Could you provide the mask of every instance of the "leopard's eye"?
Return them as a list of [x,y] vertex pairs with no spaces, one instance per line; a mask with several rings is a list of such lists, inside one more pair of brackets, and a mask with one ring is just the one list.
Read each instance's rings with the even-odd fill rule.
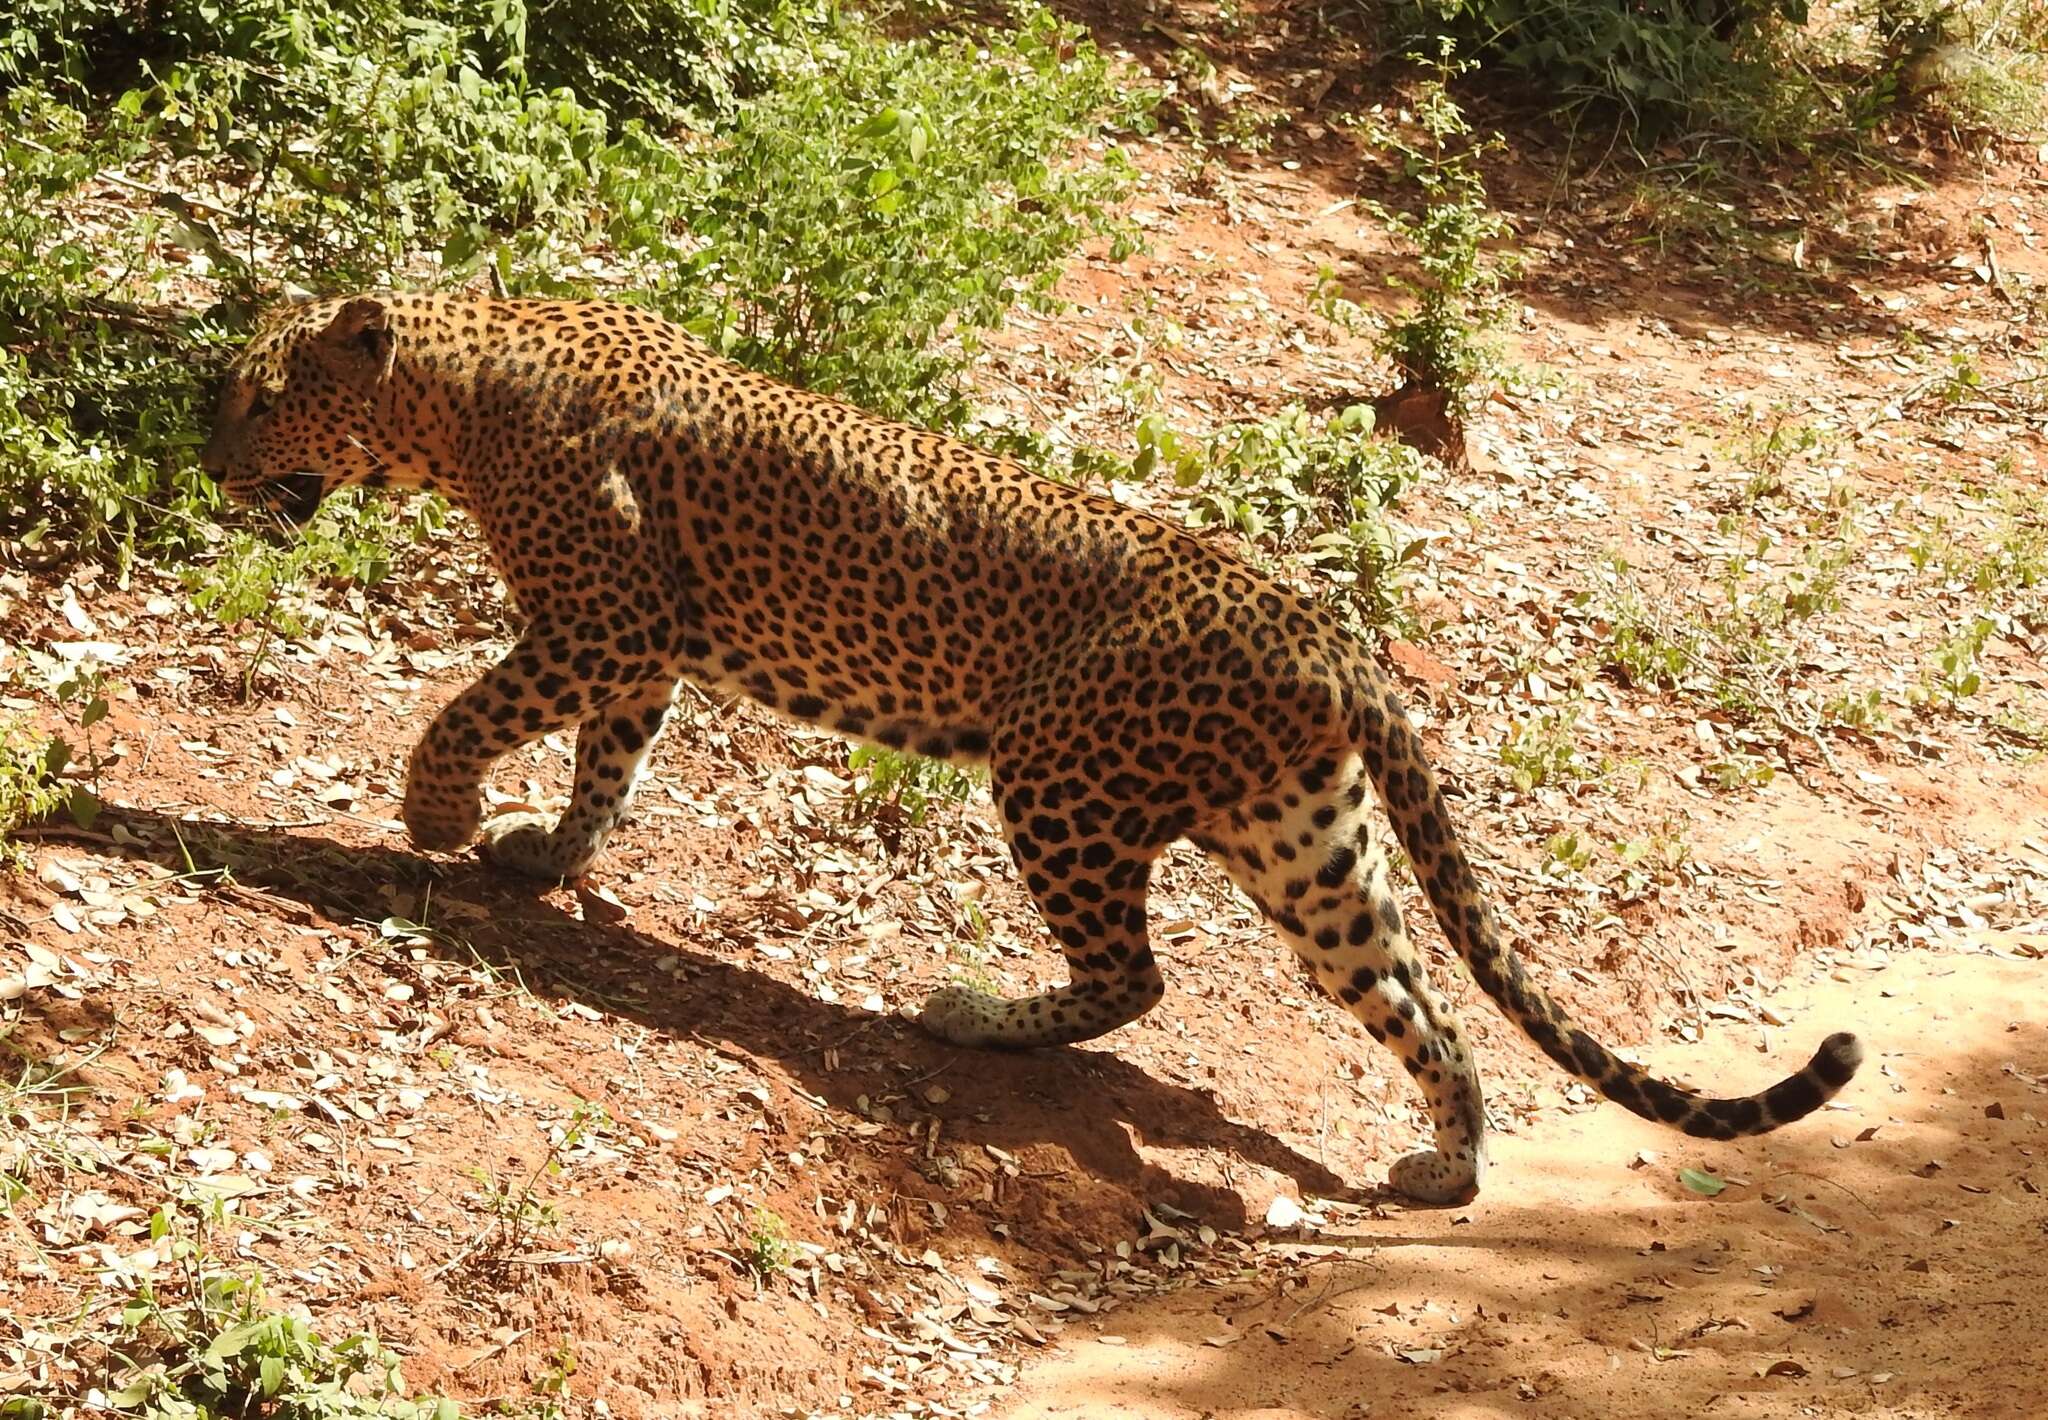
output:
[[264,416],[271,409],[271,398],[265,391],[259,389],[252,394],[249,404],[247,417],[252,419]]

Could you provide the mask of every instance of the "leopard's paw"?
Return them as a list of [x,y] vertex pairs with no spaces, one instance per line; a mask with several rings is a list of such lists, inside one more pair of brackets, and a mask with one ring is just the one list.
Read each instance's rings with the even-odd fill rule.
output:
[[979,1048],[1010,1046],[1018,1043],[1001,1037],[998,1027],[1010,1011],[1010,1003],[1003,998],[964,986],[954,985],[936,990],[926,999],[917,1022],[928,1033],[956,1045]]
[[1409,1154],[1396,1161],[1389,1171],[1388,1182],[1394,1190],[1417,1202],[1442,1206],[1451,1206],[1469,1202],[1476,1196],[1480,1182],[1478,1172],[1470,1163],[1453,1159],[1432,1148]]
[[556,880],[578,876],[588,867],[593,855],[579,845],[563,841],[555,832],[555,820],[549,815],[532,812],[512,812],[493,817],[482,825],[481,856],[493,867],[533,879]]
[[439,786],[430,787],[415,774],[409,779],[402,817],[412,841],[419,847],[430,851],[453,852],[460,850],[475,838],[481,818],[481,787],[465,791]]

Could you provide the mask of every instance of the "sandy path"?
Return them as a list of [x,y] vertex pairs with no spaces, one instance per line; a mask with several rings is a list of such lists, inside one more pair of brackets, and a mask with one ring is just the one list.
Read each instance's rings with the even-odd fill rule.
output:
[[[1116,1415],[1138,1420],[1349,1420],[1353,1417],[1807,1416],[2040,1417],[2048,1413],[2048,1198],[2048,1024],[2043,961],[1987,955],[1921,955],[1786,994],[1777,1005],[1799,1040],[1838,1020],[1863,1032],[1873,1056],[1839,1107],[1765,1142],[1695,1148],[1607,1105],[1498,1142],[1490,1185],[1479,1204],[1451,1212],[1332,1215],[1292,1266],[1241,1285],[1201,1286],[1070,1329],[993,1413],[1005,1420]],[[1707,1199],[1679,1185],[1676,1171],[1690,1163],[1742,1181]],[[1757,1059],[1728,1059],[1725,1082],[1735,1089],[1765,1077]],[[1686,1050],[1665,1046],[1654,1063],[1678,1068]],[[1712,1041],[1726,1055],[1740,1038],[1728,1031]]]

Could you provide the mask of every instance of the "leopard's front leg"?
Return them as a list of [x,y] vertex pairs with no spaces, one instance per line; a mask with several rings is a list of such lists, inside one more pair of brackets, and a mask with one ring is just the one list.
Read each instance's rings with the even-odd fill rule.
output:
[[557,821],[542,813],[504,813],[484,823],[482,852],[492,864],[529,877],[552,880],[580,875],[597,857],[609,835],[624,818],[632,792],[671,707],[676,687],[671,683],[655,683],[628,693],[597,715],[585,719],[578,730],[576,776],[570,804]]
[[[608,640],[608,628],[549,627],[536,623],[496,665],[447,705],[435,718],[411,755],[403,817],[413,841],[424,849],[453,852],[475,839],[481,819],[482,783],[491,765],[505,754],[548,733],[595,718],[632,696],[669,695],[675,677],[664,667],[621,663],[592,653]],[[593,662],[615,674],[603,677],[589,673]]]

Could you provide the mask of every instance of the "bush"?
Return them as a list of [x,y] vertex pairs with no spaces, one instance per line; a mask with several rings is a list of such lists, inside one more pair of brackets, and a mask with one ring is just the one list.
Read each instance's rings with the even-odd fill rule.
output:
[[[664,125],[731,112],[741,100],[768,89],[783,72],[805,66],[812,42],[836,28],[838,7],[829,0],[609,0],[602,4],[574,4],[564,0],[326,0],[246,0],[226,6],[216,0],[17,0],[0,24],[0,87],[13,82],[45,85],[75,96],[118,95],[178,65],[247,61],[289,81],[310,58],[368,54],[379,39],[387,43],[436,29],[470,37],[478,73],[521,77],[539,91],[567,90],[617,119],[642,118]],[[297,112],[302,118],[320,110],[316,103]]]
[[[531,6],[525,60],[531,81],[546,88],[566,88],[618,118],[641,118],[666,127],[697,117],[728,118],[748,99],[771,90],[788,74],[818,70],[814,47],[826,43],[843,25],[833,0],[609,0],[600,4],[539,0]],[[465,8],[476,12],[487,7],[472,0]]]
[[1165,451],[1177,483],[1190,490],[1188,518],[1196,525],[1220,524],[1237,530],[1255,545],[1321,574],[1338,606],[1360,624],[1415,635],[1421,630],[1399,595],[1399,570],[1425,548],[1422,539],[1402,539],[1388,515],[1401,493],[1415,482],[1423,467],[1422,456],[1399,442],[1374,436],[1374,413],[1370,407],[1356,404],[1325,421],[1294,405],[1262,421],[1225,428],[1200,452],[1187,449],[1179,439],[1141,423],[1141,469]]
[[[883,412],[941,425],[956,425],[967,410],[956,378],[973,356],[978,332],[998,325],[1014,302],[1046,303],[1066,257],[1082,239],[1114,229],[1107,214],[1133,175],[1122,150],[1107,146],[1095,164],[1065,166],[1065,151],[1099,131],[1106,116],[1142,123],[1148,100],[1120,95],[1104,58],[1079,31],[1042,10],[1027,10],[1015,31],[917,43],[893,42],[850,22],[820,71],[794,76],[678,155],[663,206],[617,200],[619,210],[667,211],[696,244],[654,284],[651,300],[741,362]],[[642,237],[644,253],[665,256],[665,235]],[[654,169],[642,166],[629,179],[643,184]]]
[[204,546],[216,495],[189,467],[205,418],[209,355],[221,333],[201,318],[148,316],[118,298],[121,272],[145,263],[142,253],[162,224],[147,214],[130,230],[94,246],[67,220],[61,204],[89,177],[129,155],[130,138],[89,132],[80,115],[34,91],[20,91],[0,111],[0,186],[11,198],[0,209],[0,390],[0,535],[44,557],[46,547],[115,545],[124,560],[138,549],[180,557]]
[[1526,76],[1560,107],[1578,114],[1597,109],[1627,132],[1652,139],[1679,129],[1730,136],[1765,154],[1858,144],[1903,112],[1923,112],[1961,126],[2025,133],[2044,119],[2048,9],[2011,0],[1843,0],[1825,26],[1807,31],[1809,0],[1408,0],[1410,12],[1429,32],[1454,36],[1467,56]]
[[1506,283],[1515,268],[1515,257],[1496,248],[1512,232],[1507,220],[1491,207],[1476,160],[1501,139],[1478,140],[1446,83],[1468,66],[1453,61],[1446,44],[1431,76],[1420,85],[1412,109],[1402,111],[1400,125],[1376,108],[1363,125],[1373,144],[1399,158],[1402,174],[1419,199],[1413,212],[1370,203],[1373,213],[1415,252],[1420,279],[1394,279],[1411,303],[1407,313],[1382,320],[1378,345],[1407,383],[1443,393],[1453,418],[1469,418],[1500,366],[1497,331],[1507,314]]
[[1625,0],[1415,0],[1426,18],[1464,39],[1472,55],[1531,76],[1571,104],[1595,100],[1619,106],[1633,127],[1650,128],[1693,114],[1725,85],[1736,58],[1731,39],[1740,28],[1769,24],[1775,12],[1800,25],[1806,18],[1806,0],[1627,0]]
[[286,283],[328,291],[386,283],[432,256],[442,280],[462,279],[488,258],[510,265],[546,261],[553,250],[588,239],[611,127],[608,117],[567,90],[545,91],[527,82],[519,48],[523,19],[517,6],[498,6],[504,17],[473,28],[428,15],[399,16],[394,5],[372,4],[323,12],[319,23],[296,10],[246,55],[231,50],[173,65],[156,84],[123,93],[115,108],[177,154],[197,157],[234,190],[215,242],[202,244],[234,294],[242,297]]
[[0,868],[16,863],[20,850],[12,835],[25,824],[56,811],[65,802],[65,793],[57,778],[64,765],[65,752],[59,741],[35,734],[14,722],[0,722]]

